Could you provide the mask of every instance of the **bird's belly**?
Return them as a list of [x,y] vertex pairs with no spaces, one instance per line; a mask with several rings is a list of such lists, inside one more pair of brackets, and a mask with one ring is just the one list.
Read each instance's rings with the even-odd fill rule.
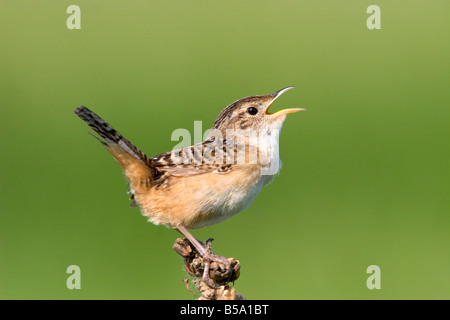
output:
[[273,180],[273,176],[261,175],[259,168],[250,167],[225,174],[211,173],[185,178],[179,177],[177,182],[173,184],[171,188],[166,190],[156,190],[139,201],[143,215],[148,216],[150,221],[156,224],[162,224],[175,229],[180,224],[189,229],[193,229],[205,227],[221,222],[246,209],[250,206],[263,186]]
[[242,186],[231,186],[217,193],[213,201],[209,201],[202,207],[200,217],[205,217],[198,220],[189,227],[194,229],[205,227],[219,223],[235,215],[241,211],[246,210],[253,202],[265,184],[267,184],[267,176],[262,176],[250,185]]

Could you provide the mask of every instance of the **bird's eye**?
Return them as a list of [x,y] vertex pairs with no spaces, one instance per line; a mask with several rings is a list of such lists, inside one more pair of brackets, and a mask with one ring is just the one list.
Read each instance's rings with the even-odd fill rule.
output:
[[258,113],[258,109],[254,107],[249,107],[247,110],[247,112],[251,115],[256,115]]

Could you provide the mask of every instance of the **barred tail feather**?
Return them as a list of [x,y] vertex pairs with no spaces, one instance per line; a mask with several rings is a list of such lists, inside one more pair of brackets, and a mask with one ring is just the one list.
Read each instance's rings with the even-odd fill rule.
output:
[[96,114],[84,106],[81,106],[74,110],[75,114],[83,120],[104,140],[98,139],[107,149],[113,156],[120,165],[130,183],[131,188],[137,191],[143,188],[148,188],[152,183],[153,179],[158,173],[146,155],[101,118]]

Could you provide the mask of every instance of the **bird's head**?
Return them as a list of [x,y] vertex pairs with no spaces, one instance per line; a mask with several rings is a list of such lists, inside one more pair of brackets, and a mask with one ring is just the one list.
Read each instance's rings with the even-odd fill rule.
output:
[[280,129],[285,119],[287,114],[306,110],[301,108],[284,109],[273,113],[269,112],[269,108],[275,100],[285,92],[295,87],[287,87],[272,94],[264,95],[251,96],[240,99],[234,102],[223,110],[222,111],[217,118],[212,128],[224,132],[227,130],[253,130],[258,131],[274,129]]

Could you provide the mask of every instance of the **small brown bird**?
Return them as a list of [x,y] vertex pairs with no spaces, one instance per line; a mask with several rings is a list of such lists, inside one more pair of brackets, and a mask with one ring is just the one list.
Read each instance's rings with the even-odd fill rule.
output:
[[[90,126],[102,139],[97,138],[106,148],[120,165],[129,183],[132,203],[130,207],[139,206],[143,215],[156,225],[161,224],[178,230],[185,235],[206,261],[216,261],[230,266],[225,258],[213,255],[187,230],[205,227],[218,223],[249,207],[263,186],[271,182],[279,170],[281,163],[279,159],[279,133],[287,114],[304,110],[298,108],[281,110],[272,114],[268,110],[271,104],[283,93],[294,87],[287,87],[272,94],[247,97],[233,102],[220,113],[205,141],[189,147],[172,151],[149,158],[140,150],[97,115],[82,105],[73,111]],[[205,266],[204,278],[209,277]]]

